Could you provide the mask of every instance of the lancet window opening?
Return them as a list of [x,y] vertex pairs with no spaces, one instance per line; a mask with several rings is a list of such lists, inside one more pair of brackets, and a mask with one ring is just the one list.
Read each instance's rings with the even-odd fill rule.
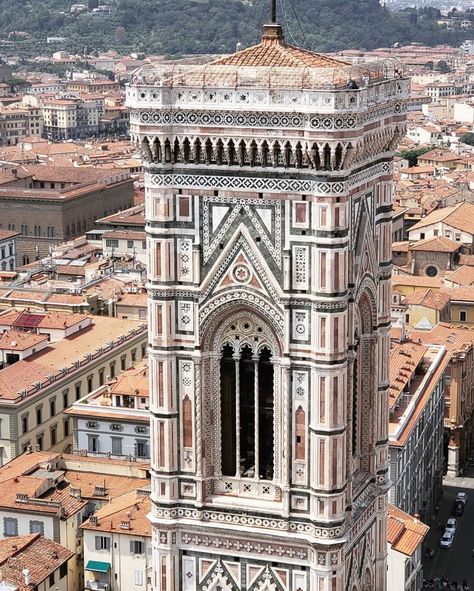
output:
[[[270,343],[265,342],[262,326],[257,326],[252,330],[252,323],[244,321],[242,327],[250,333],[245,337],[234,333],[231,338],[225,340],[220,351],[220,397],[221,419],[221,472],[224,477],[246,478],[258,480],[274,480],[274,416],[275,352]],[[230,329],[238,330],[237,324],[231,324]]]

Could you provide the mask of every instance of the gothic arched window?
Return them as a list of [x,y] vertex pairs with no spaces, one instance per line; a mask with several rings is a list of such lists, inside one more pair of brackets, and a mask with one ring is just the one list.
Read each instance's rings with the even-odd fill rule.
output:
[[255,326],[250,322],[241,321],[244,334],[239,334],[237,323],[229,327],[235,333],[230,335],[221,349],[220,368],[221,446],[221,470],[223,476],[272,480],[274,473],[274,373],[273,354],[270,347],[265,341],[262,326]]

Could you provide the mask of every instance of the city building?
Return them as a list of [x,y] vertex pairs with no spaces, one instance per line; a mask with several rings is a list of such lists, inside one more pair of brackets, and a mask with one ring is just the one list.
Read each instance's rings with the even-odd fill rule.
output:
[[444,237],[463,244],[471,251],[474,243],[474,204],[467,202],[461,202],[456,205],[435,210],[429,214],[409,229],[408,233],[410,241],[415,241],[439,237]]
[[390,306],[392,161],[396,141],[403,134],[408,83],[396,62],[354,66],[286,44],[279,24],[266,25],[260,44],[205,65],[145,66],[135,73],[128,91],[132,140],[140,146],[144,160],[148,255],[150,409],[152,441],[152,590],[187,591],[211,589],[386,590],[387,569],[388,419],[387,415]]
[[[0,461],[2,465],[26,450],[30,446],[45,450],[63,451],[71,446],[72,432],[69,419],[63,412],[74,402],[104,383],[107,375],[115,375],[141,360],[146,351],[146,325],[130,320],[103,317],[53,313],[44,314],[14,309],[0,313],[0,331],[10,331],[4,341],[11,349],[7,351],[9,364],[0,371]],[[12,331],[27,332],[31,338],[22,346],[24,340],[17,335],[8,343]],[[48,347],[36,337],[45,334],[49,337]],[[32,354],[27,356],[19,354],[19,347]]]
[[12,271],[16,269],[17,245],[16,243],[19,232],[12,230],[4,230],[0,229],[0,269],[2,272],[7,271]]
[[16,239],[18,265],[24,265],[51,254],[49,250],[59,243],[82,234],[94,226],[95,220],[120,210],[129,208],[133,203],[133,181],[128,173],[117,170],[98,170],[91,168],[63,167],[44,165],[24,165],[20,167],[2,171],[0,175],[0,219],[1,229],[20,232]]
[[33,589],[40,591],[69,591],[67,575],[68,569],[68,563],[74,556],[73,552],[50,540],[45,538],[39,533],[33,533],[28,535],[8,537],[0,541],[0,587],[6,591],[29,591]]
[[419,515],[426,523],[430,523],[439,500],[443,470],[444,387],[444,374],[450,358],[446,348],[441,345],[426,345],[413,341],[398,343],[393,343],[390,358],[389,438],[390,478],[392,485],[390,491],[390,503],[411,515]]
[[425,326],[427,325],[431,327],[435,326],[439,322],[446,322],[450,320],[450,296],[441,290],[435,289],[422,289],[410,294],[405,297],[404,302],[406,307],[405,322],[409,327],[416,327],[421,323]]
[[388,550],[388,580],[387,591],[417,591],[422,588],[423,581],[422,562],[422,544],[429,530],[428,526],[420,522],[419,518],[409,515],[393,505],[389,505],[387,533]]
[[[107,506],[113,498],[122,496],[130,491],[150,487],[145,465],[111,458],[103,458],[29,451],[0,468],[0,523],[4,538],[10,539],[18,536],[41,535],[43,539],[60,544],[73,554],[61,577],[67,577],[67,591],[80,591],[83,587],[84,568],[83,536],[79,526],[95,511]],[[55,577],[56,585],[60,577]]]
[[16,145],[22,141],[27,137],[41,137],[43,130],[43,118],[41,109],[33,106],[25,106],[11,105],[9,106],[3,106],[0,110],[0,145],[5,146],[11,146]]
[[145,264],[147,261],[146,238],[146,233],[132,230],[120,230],[108,230],[103,233],[102,238],[102,250],[105,256],[111,257],[122,258],[128,257]]
[[132,491],[111,500],[109,504],[96,511],[81,527],[84,534],[84,588],[102,591],[113,589],[120,591],[135,589],[151,590],[151,552],[152,548],[151,531],[151,524],[148,517],[151,507],[149,488]]
[[68,91],[84,93],[107,93],[120,91],[120,83],[118,82],[107,79],[75,79],[68,82],[66,86]]
[[85,451],[90,455],[137,458],[135,459],[150,461],[150,421],[148,409],[149,396],[147,364],[142,362],[115,376],[110,376],[106,383],[77,401],[64,414],[71,417],[73,425],[73,450],[80,453]]
[[454,326],[446,323],[440,323],[429,331],[417,331],[412,333],[411,337],[425,344],[442,345],[447,348],[450,358],[445,371],[444,402],[444,428],[448,444],[446,461],[448,476],[458,476],[461,469],[465,466],[467,459],[474,450],[474,328]]
[[52,98],[50,99],[45,99],[42,104],[43,120],[43,133],[46,138],[54,140],[65,140],[83,138],[99,135],[99,122],[104,108],[100,108],[95,100],[87,101],[80,98]]

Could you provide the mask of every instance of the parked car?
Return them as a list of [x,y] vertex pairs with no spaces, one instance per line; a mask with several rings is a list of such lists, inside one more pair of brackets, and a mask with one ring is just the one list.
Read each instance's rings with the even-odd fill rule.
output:
[[448,549],[452,547],[453,542],[454,538],[454,534],[451,532],[445,531],[440,541],[440,548],[444,549]]
[[452,513],[452,515],[457,517],[462,516],[465,508],[465,504],[464,503],[460,501],[456,501],[453,506]]
[[445,532],[449,532],[453,533],[453,536],[456,533],[457,523],[455,518],[449,518],[447,521],[446,525]]
[[465,504],[467,503],[467,494],[464,492],[458,492],[456,498],[456,502],[461,502]]

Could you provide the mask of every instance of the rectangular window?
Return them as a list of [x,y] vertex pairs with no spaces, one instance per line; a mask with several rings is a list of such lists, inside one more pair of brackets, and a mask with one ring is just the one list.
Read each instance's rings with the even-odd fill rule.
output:
[[339,279],[340,267],[340,255],[339,253],[335,253],[334,258],[334,289],[335,291],[339,291],[340,283]]
[[63,393],[63,409],[65,410],[67,409],[69,405],[68,394],[68,390],[65,390]]
[[42,407],[38,407],[36,410],[36,419],[37,425],[43,424],[42,423]]
[[41,434],[36,437],[36,441],[37,449],[40,451],[42,451],[44,446],[43,443],[43,434]]
[[323,227],[327,225],[327,207],[325,206],[321,206],[320,209],[320,226],[322,226]]
[[22,433],[24,434],[28,432],[29,424],[29,415],[27,414],[22,417]]
[[136,440],[136,456],[141,458],[145,458],[149,457],[148,446],[148,441]]
[[31,520],[29,523],[29,532],[30,534],[39,533],[43,536],[44,536],[44,523],[41,521]]
[[104,380],[105,370],[106,369],[102,368],[99,371],[99,386],[102,386],[104,384]]
[[335,228],[339,228],[340,224],[340,209],[339,207],[335,207],[334,212],[334,226]]
[[68,569],[67,568],[67,563],[63,563],[62,565],[61,563],[59,574],[60,579],[65,578],[63,577],[67,576]]
[[143,554],[144,552],[144,543],[143,541],[135,540],[131,540],[130,543],[130,553],[133,554]]
[[466,322],[467,318],[467,311],[463,310],[460,310],[459,315],[459,321],[462,322]]
[[106,239],[106,247],[113,248],[118,248],[119,244],[119,241],[115,239]]
[[143,584],[143,571],[141,570],[135,570],[134,584],[137,586],[142,586]]
[[95,549],[98,550],[109,550],[110,548],[110,538],[106,536],[95,536]]
[[75,394],[76,400],[79,400],[81,396],[81,383],[77,383],[75,386]]
[[127,240],[127,249],[133,249],[134,245],[134,244],[133,240]]
[[123,372],[126,368],[126,355],[122,356],[120,360],[121,364],[121,369]]
[[111,440],[111,450],[112,454],[117,455],[122,455],[122,438],[112,437]]
[[113,378],[115,377],[115,361],[110,363],[110,377]]
[[53,417],[56,415],[56,401],[55,399],[51,399],[50,402],[50,416]]
[[319,380],[319,422],[324,424],[325,420],[325,404],[326,404],[325,400],[326,378],[322,375]]
[[332,408],[333,414],[332,421],[333,419],[333,426],[336,426],[338,423],[338,400],[339,396],[338,381],[338,377],[333,377],[333,394],[332,398],[333,404]]
[[326,441],[322,440],[319,443],[319,481],[320,485],[324,486],[325,476],[325,442]]
[[321,252],[323,253],[320,253],[320,287],[322,288],[326,288],[326,263],[327,255],[325,252]]
[[326,345],[326,319],[327,318],[323,317],[320,320],[320,347],[325,349]]
[[92,392],[93,388],[93,376],[89,376],[87,379],[88,389],[88,393]]
[[69,419],[65,419],[63,425],[64,437],[68,437],[69,435]]
[[18,534],[18,520],[15,518],[5,517],[4,520],[4,536],[6,537],[17,536]]
[[131,360],[132,362],[136,362],[136,356],[137,350],[135,349],[134,348],[131,352]]
[[425,239],[425,233],[421,232],[420,234],[420,238],[421,240]]
[[146,250],[146,241],[142,241],[142,250]]
[[99,443],[98,438],[99,437],[95,436],[88,435],[88,451],[92,453],[97,453],[99,450]]
[[51,446],[52,446],[56,445],[57,441],[57,428],[56,426],[52,426],[50,430],[50,436]]
[[338,351],[339,347],[339,318],[335,317],[337,318],[334,318],[333,331],[333,347],[334,351]]

